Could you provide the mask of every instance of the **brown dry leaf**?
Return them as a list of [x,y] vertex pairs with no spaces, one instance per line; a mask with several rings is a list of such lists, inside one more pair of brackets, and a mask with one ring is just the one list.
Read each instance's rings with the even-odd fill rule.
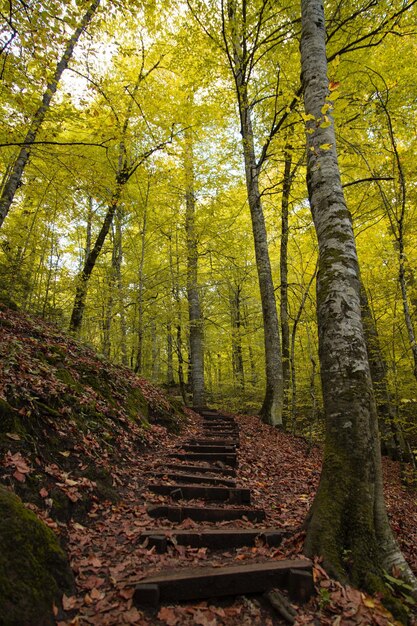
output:
[[93,588],[90,593],[90,597],[95,601],[101,600],[105,597],[105,593],[101,591],[100,592],[97,588]]
[[25,479],[25,474],[22,473],[17,470],[13,473],[13,477],[20,482],[25,482],[26,478]]
[[62,604],[63,608],[65,611],[69,611],[76,607],[77,603],[77,597],[75,596],[67,596],[64,594],[62,598]]
[[6,436],[10,439],[17,441],[20,441],[21,439],[19,435],[15,433],[6,433]]
[[122,613],[121,616],[123,619],[123,621],[129,624],[137,624],[139,619],[140,620],[142,616],[140,612],[138,611],[136,607],[132,607],[131,609]]
[[180,619],[176,616],[175,612],[172,608],[166,607],[162,607],[158,613],[157,615],[158,619],[165,621],[165,623],[169,626],[176,626],[180,623]]
[[200,626],[217,626],[218,623],[215,615],[210,611],[205,612],[199,611],[195,611],[193,618],[193,624]]
[[126,589],[121,589],[119,592],[119,594],[122,598],[126,600],[130,600],[133,597],[134,593],[134,589],[132,588],[124,588]]

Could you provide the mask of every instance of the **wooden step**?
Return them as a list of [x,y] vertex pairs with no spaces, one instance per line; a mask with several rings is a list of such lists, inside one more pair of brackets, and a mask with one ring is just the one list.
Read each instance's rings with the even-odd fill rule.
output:
[[203,423],[207,423],[218,422],[232,424],[237,424],[236,420],[232,418],[226,417],[224,417],[220,415],[211,415],[207,416],[203,416]]
[[220,438],[216,436],[211,437],[197,438],[188,439],[188,443],[194,445],[221,445],[239,447],[239,441],[235,439],[230,437]]
[[250,489],[244,488],[232,488],[217,486],[176,485],[156,484],[149,484],[148,489],[154,493],[165,495],[177,500],[186,499],[203,499],[212,502],[228,502],[232,504],[250,504]]
[[224,468],[204,466],[202,465],[174,463],[170,463],[166,465],[166,469],[172,469],[176,471],[196,473],[210,473],[215,475],[234,476],[236,475],[236,468]]
[[252,563],[219,568],[207,567],[183,569],[145,578],[136,586],[133,598],[136,606],[147,605],[156,606],[160,603],[239,595],[251,593],[261,593],[276,587],[289,589],[291,599],[295,601],[306,600],[313,594],[312,563],[306,559],[286,560],[261,563]]
[[217,432],[219,430],[227,432],[234,432],[238,433],[240,429],[236,426],[231,424],[214,423],[210,423],[208,424],[203,424],[203,429]]
[[158,505],[154,506],[148,506],[147,511],[149,516],[155,518],[165,518],[173,522],[179,523],[188,518],[197,521],[202,521],[213,522],[235,520],[244,517],[248,520],[254,522],[262,522],[265,518],[265,512],[263,509],[243,508],[217,508],[205,506],[206,507],[189,507],[163,506]]
[[231,439],[237,439],[239,442],[239,432],[236,430],[225,430],[222,428],[205,428],[201,434],[205,437],[215,437],[223,439],[227,437]]
[[228,550],[245,546],[251,546],[255,545],[256,540],[262,540],[268,547],[275,547],[279,546],[284,538],[288,537],[290,533],[281,529],[268,528],[263,530],[257,529],[211,529],[195,531],[184,530],[170,531],[161,533],[161,529],[148,530],[141,533],[141,541],[147,540],[147,545],[149,548],[156,547],[159,554],[165,551],[170,543],[184,545],[194,548],[206,547],[212,550]]
[[202,417],[219,416],[222,414],[218,411],[214,409],[210,409],[206,407],[202,407],[201,409],[197,410],[196,410]]
[[196,474],[179,473],[155,472],[153,476],[162,478],[166,477],[167,478],[179,482],[188,483],[205,484],[218,485],[222,485],[230,487],[236,487],[236,481],[220,477],[212,477],[204,476]]
[[216,445],[192,444],[188,443],[179,446],[180,448],[189,452],[204,452],[217,453],[236,454],[236,446]]
[[206,428],[220,428],[233,429],[238,430],[238,426],[232,422],[222,421],[218,421],[210,420],[208,421],[203,423],[203,427]]
[[236,454],[212,453],[200,453],[188,452],[182,453],[173,453],[169,454],[169,458],[177,458],[181,460],[194,461],[202,461],[210,463],[222,463],[231,466],[236,467],[238,463]]

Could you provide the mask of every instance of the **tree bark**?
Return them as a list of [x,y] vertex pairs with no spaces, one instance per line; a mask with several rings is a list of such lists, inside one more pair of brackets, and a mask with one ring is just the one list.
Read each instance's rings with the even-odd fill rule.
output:
[[229,286],[230,293],[229,294],[231,325],[232,362],[233,375],[235,382],[237,385],[239,392],[243,392],[245,385],[242,347],[241,332],[241,327],[242,323],[241,316],[241,286],[238,284]]
[[31,148],[36,139],[39,130],[44,120],[53,97],[57,90],[59,82],[71,59],[76,45],[81,35],[88,25],[100,3],[100,0],[93,0],[83,17],[80,24],[69,40],[62,56],[57,64],[52,80],[48,83],[40,105],[34,115],[17,158],[12,167],[4,184],[0,200],[0,227],[1,227],[8,213],[16,192],[21,183],[24,170],[30,155]]
[[327,71],[324,12],[321,0],[302,0],[302,36],[301,40],[302,80],[306,114],[311,117],[307,123],[307,181],[310,202],[319,245],[319,267],[317,286],[319,349],[326,427],[326,434],[323,469],[318,490],[307,519],[306,554],[322,556],[326,567],[332,574],[373,591],[384,590],[383,571],[391,572],[395,565],[417,592],[416,580],[398,548],[389,525],[384,503],[377,413],[374,399],[361,315],[359,270],[351,218],[344,199],[337,158],[334,126],[329,110],[326,121],[322,112],[326,102],[330,104]]
[[371,310],[365,288],[361,281],[360,290],[360,297],[362,313],[362,320],[364,329],[367,352],[379,421],[379,426],[381,434],[381,451],[392,459],[402,461],[406,448],[402,433],[396,422],[396,417],[394,408],[392,404],[387,379],[387,366],[383,357],[380,345],[379,336]]
[[184,162],[186,182],[186,191],[185,195],[186,207],[186,221],[185,225],[187,244],[187,292],[189,312],[189,334],[190,350],[191,384],[193,405],[197,407],[205,406],[204,367],[203,328],[198,281],[198,256],[197,239],[195,223],[195,203],[194,180],[193,143],[191,131],[187,129],[185,140]]
[[144,269],[146,245],[147,221],[147,216],[149,193],[150,186],[148,181],[147,191],[145,200],[142,225],[141,234],[141,252],[138,271],[138,299],[137,303],[138,307],[138,328],[137,333],[138,339],[136,361],[134,372],[141,375],[142,371],[144,324]]
[[291,145],[287,143],[284,153],[285,157],[284,176],[281,206],[281,234],[280,257],[280,316],[281,322],[282,356],[283,394],[283,422],[285,427],[289,414],[290,369],[290,337],[288,303],[288,249],[289,227],[289,200],[292,180],[291,171],[292,162]]
[[254,240],[255,253],[263,315],[266,377],[266,389],[264,401],[260,413],[263,421],[274,426],[282,426],[283,396],[283,380],[279,326],[273,281],[269,255],[266,228],[259,186],[259,179],[260,167],[257,163],[255,152],[255,146],[252,122],[251,107],[249,102],[247,78],[244,71],[244,67],[246,62],[245,53],[241,46],[234,3],[229,0],[228,5],[228,18],[230,27],[233,53],[229,56],[235,81],[238,102],[244,158],[246,183]]
[[86,258],[82,269],[77,279],[76,293],[70,323],[69,331],[75,334],[80,330],[84,313],[88,284],[91,275],[108,233],[118,206],[124,185],[127,180],[123,170],[116,176],[116,183],[114,192],[103,223],[95,242],[90,252]]

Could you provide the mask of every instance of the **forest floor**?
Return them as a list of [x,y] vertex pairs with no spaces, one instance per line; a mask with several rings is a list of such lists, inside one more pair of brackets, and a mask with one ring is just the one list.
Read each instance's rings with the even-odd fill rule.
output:
[[[114,365],[44,321],[0,306],[0,484],[19,495],[25,504],[56,532],[69,556],[76,580],[76,592],[63,598],[64,613],[56,607],[57,626],[123,626],[127,624],[165,626],[272,626],[285,623],[261,596],[239,597],[231,601],[193,603],[164,606],[157,610],[141,611],[133,605],[134,586],[146,576],[169,569],[210,565],[218,567],[261,560],[296,558],[302,554],[303,535],[299,530],[314,497],[321,471],[321,448],[261,423],[257,416],[235,415],[240,431],[238,486],[251,488],[253,506],[266,510],[266,520],[257,526],[286,528],[292,536],[278,548],[260,546],[215,552],[172,544],[163,555],[147,547],[142,532],[157,527],[168,534],[175,524],[148,517],[147,505],[167,503],[167,497],[155,495],[148,488],[154,472],[165,470],[167,455],[201,430],[201,417],[189,410],[184,412],[158,389],[126,368]],[[396,623],[383,607],[378,597],[371,597],[330,579],[317,561],[313,569],[317,594],[304,606],[297,607],[296,625],[385,626]],[[417,575],[417,493],[401,484],[399,464],[383,459],[386,502],[393,529],[412,569]],[[248,520],[215,523],[215,527],[254,527]],[[197,529],[211,525],[187,519],[175,528]],[[417,624],[410,614],[410,624]]]
[[[145,529],[158,527],[168,535],[174,524],[166,520],[153,520],[147,515],[146,504],[163,504],[168,498],[151,493],[147,488],[153,471],[164,469],[167,454],[187,438],[199,432],[199,418],[190,411],[189,426],[181,436],[174,436],[158,425],[152,428],[153,446],[145,453],[138,455],[129,468],[122,499],[115,507],[98,503],[90,513],[87,524],[70,523],[68,548],[72,566],[77,578],[77,594],[63,599],[68,618],[58,620],[58,626],[74,624],[112,625],[119,624],[183,626],[188,625],[213,626],[251,625],[270,626],[287,623],[272,612],[265,600],[259,597],[239,597],[229,602],[213,603],[209,601],[164,606],[158,610],[141,611],[134,607],[132,599],[135,584],[147,575],[175,568],[208,565],[217,567],[255,560],[293,558],[302,554],[303,534],[296,529],[302,524],[311,503],[320,477],[321,453],[319,446],[311,447],[302,439],[278,431],[260,423],[257,417],[235,415],[240,427],[241,444],[239,454],[238,484],[252,489],[252,505],[265,509],[268,518],[260,526],[288,528],[296,533],[279,548],[261,546],[241,548],[234,551],[210,552],[205,548],[190,548],[173,544],[164,555],[144,546],[141,534]],[[330,579],[318,563],[314,563],[314,573],[317,595],[304,606],[297,607],[296,624],[345,626],[356,625],[364,626],[398,624],[384,608],[378,597],[371,597]],[[413,570],[417,573],[417,494],[403,487],[400,480],[398,464],[384,459],[385,494],[392,525],[405,555]],[[258,526],[247,521],[212,523],[196,523],[188,519],[175,527],[185,529],[195,529],[212,526],[252,528]],[[417,623],[410,614],[410,623]]]

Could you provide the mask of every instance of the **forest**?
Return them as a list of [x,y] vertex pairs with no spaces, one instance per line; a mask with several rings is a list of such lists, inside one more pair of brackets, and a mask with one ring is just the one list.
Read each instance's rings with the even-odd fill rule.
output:
[[[149,436],[164,441],[163,427],[176,431],[185,414],[195,429],[195,415],[210,406],[234,415],[258,415],[259,437],[289,437],[310,451],[323,448],[323,466],[317,491],[303,512],[305,539],[299,553],[320,558],[325,572],[334,579],[377,594],[386,593],[387,576],[394,579],[384,605],[404,624],[403,601],[417,599],[416,563],[391,530],[384,502],[382,460],[397,464],[404,495],[415,503],[417,467],[417,197],[415,61],[417,57],[416,0],[301,0],[301,4],[266,0],[1,0],[0,5],[0,300],[5,332],[13,326],[26,347],[27,315],[34,316],[46,344],[63,332],[56,362],[51,348],[44,358],[61,372],[60,383],[28,384],[35,367],[18,360],[19,348],[5,335],[2,355],[0,451],[5,454],[22,436],[20,419],[43,414],[52,394],[57,403],[61,383],[80,394],[80,383],[100,394],[103,385],[117,395],[124,376],[134,390],[119,398],[120,420],[133,419],[132,402],[162,415]],[[80,348],[80,371],[92,359],[118,383],[91,383],[93,368],[81,376],[66,363],[64,342],[71,360]],[[50,444],[39,423],[29,427],[31,447],[41,431],[45,447]],[[326,621],[322,624],[390,624],[386,621]],[[20,473],[13,452],[1,464]],[[21,461],[22,484],[29,468]],[[36,374],[50,376],[36,365]],[[81,394],[77,410],[84,412]]]

